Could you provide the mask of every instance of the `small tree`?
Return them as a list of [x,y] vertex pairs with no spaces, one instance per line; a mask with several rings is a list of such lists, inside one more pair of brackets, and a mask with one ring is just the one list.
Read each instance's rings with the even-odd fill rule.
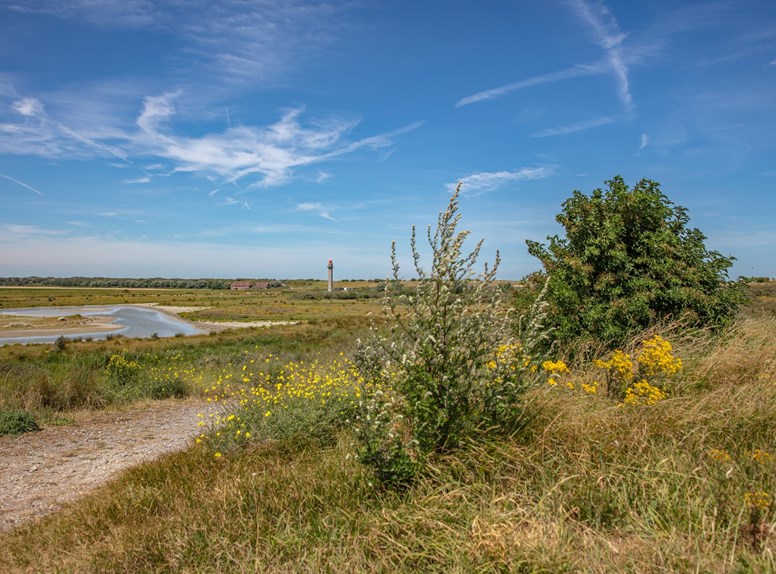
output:
[[689,219],[685,208],[673,204],[661,191],[658,183],[644,179],[630,190],[620,176],[607,181],[608,190],[596,189],[589,197],[575,190],[573,196],[563,203],[563,210],[555,219],[565,228],[566,237],[549,236],[549,247],[534,241],[527,241],[529,252],[540,259],[549,277],[549,324],[555,327],[556,339],[567,342],[581,336],[590,336],[610,346],[621,345],[636,331],[668,318],[684,318],[695,325],[722,325],[732,318],[743,299],[742,284],[728,282],[727,271],[734,259],[706,249],[704,244],[705,236],[697,229],[686,227]]
[[[498,252],[493,267],[488,266],[477,276],[474,269],[482,245],[479,241],[468,255],[462,250],[469,231],[458,231],[458,189],[444,212],[440,213],[434,235],[428,226],[427,237],[433,254],[429,273],[421,265],[413,226],[411,247],[417,279],[414,288],[404,287],[400,281],[395,242],[391,252],[393,279],[387,283],[384,305],[391,327],[386,335],[373,328],[371,340],[360,344],[356,362],[371,391],[365,396],[357,430],[362,446],[359,452],[360,459],[375,468],[379,477],[386,481],[403,481],[412,475],[415,464],[427,454],[455,449],[463,439],[481,427],[506,424],[510,418],[514,420],[520,396],[529,380],[536,377],[522,345],[516,341],[509,308],[502,300],[502,291],[494,283],[500,259]],[[533,324],[526,327],[526,332],[537,332]]]

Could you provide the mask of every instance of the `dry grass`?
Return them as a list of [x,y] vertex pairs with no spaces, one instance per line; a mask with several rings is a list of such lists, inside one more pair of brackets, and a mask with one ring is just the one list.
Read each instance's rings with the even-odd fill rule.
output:
[[[524,429],[512,438],[487,438],[433,464],[430,474],[405,493],[382,492],[369,485],[369,477],[350,457],[351,437],[344,432],[335,446],[323,446],[310,440],[279,441],[250,446],[215,460],[208,450],[196,448],[138,468],[59,514],[0,536],[0,562],[8,572],[527,572],[776,572],[776,509],[773,504],[758,514],[745,502],[750,491],[776,492],[776,318],[744,318],[720,339],[699,335],[678,341],[675,352],[686,359],[687,370],[669,398],[651,407],[623,408],[602,396],[568,392],[558,387],[538,389],[527,398]],[[771,455],[770,460],[753,456],[758,449]],[[581,378],[595,375],[577,371]]]

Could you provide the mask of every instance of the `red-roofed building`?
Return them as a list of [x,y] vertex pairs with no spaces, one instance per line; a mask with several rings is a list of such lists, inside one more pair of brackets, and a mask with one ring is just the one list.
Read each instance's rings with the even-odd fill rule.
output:
[[230,284],[230,290],[240,290],[263,289],[269,289],[269,282],[236,281],[235,281]]

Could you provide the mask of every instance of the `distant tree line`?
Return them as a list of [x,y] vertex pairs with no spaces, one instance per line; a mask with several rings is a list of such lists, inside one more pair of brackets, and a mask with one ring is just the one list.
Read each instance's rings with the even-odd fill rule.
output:
[[44,286],[67,287],[89,287],[152,288],[197,289],[229,289],[233,280],[227,279],[202,278],[198,279],[163,278],[118,278],[96,277],[42,277],[32,276],[30,277],[0,277],[0,286]]

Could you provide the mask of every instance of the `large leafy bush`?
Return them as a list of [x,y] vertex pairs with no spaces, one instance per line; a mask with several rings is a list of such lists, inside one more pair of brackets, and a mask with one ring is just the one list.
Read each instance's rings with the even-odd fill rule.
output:
[[742,284],[729,282],[727,272],[734,259],[704,247],[705,236],[697,229],[687,227],[689,219],[685,208],[673,204],[661,191],[658,183],[646,179],[639,181],[631,190],[618,175],[607,182],[608,190],[597,189],[588,196],[576,191],[563,205],[563,211],[555,218],[565,229],[566,235],[548,237],[549,247],[534,241],[527,241],[529,252],[540,259],[549,277],[548,297],[550,318],[557,339],[568,342],[582,336],[588,336],[613,347],[624,343],[629,335],[662,320],[681,318],[695,325],[722,325],[730,320],[743,300]]

